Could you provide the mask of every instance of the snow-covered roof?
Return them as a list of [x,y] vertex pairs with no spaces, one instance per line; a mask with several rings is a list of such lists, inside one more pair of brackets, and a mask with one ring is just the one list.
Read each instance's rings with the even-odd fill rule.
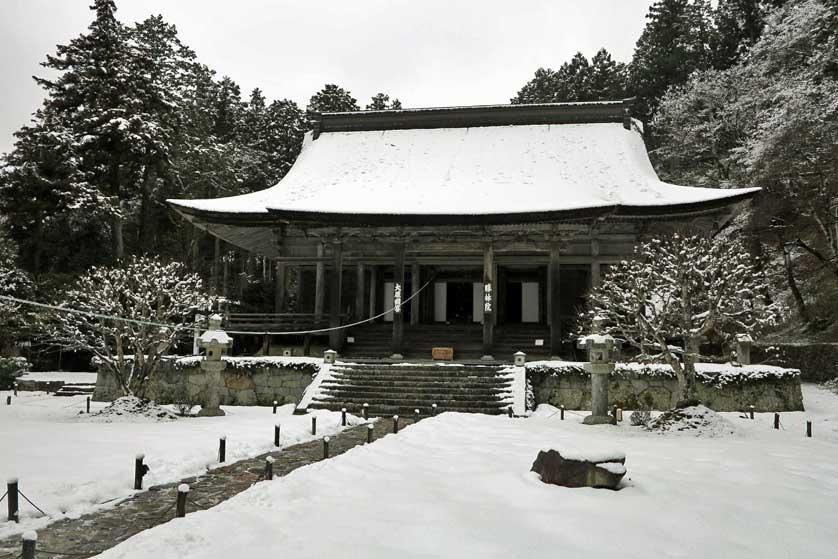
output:
[[[760,189],[719,189],[678,186],[660,181],[651,164],[640,132],[613,122],[469,126],[459,122],[453,127],[342,130],[308,133],[299,158],[285,177],[274,187],[245,195],[205,200],[169,200],[174,207],[187,213],[257,214],[275,213],[316,218],[316,214],[351,214],[361,216],[484,216],[537,213],[542,214],[598,209],[627,214],[691,212],[701,207],[720,207],[748,197]],[[351,114],[341,113],[339,117],[351,122]]]

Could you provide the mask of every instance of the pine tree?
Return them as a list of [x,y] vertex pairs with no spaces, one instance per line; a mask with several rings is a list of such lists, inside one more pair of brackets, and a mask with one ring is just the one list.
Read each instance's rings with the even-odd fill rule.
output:
[[307,111],[320,112],[342,112],[355,111],[359,110],[356,99],[352,97],[350,93],[342,88],[334,84],[326,84],[322,90],[312,96],[307,107]]
[[402,103],[398,98],[394,98],[391,103],[389,95],[382,93],[378,93],[371,98],[371,102],[365,106],[365,110],[397,110],[402,108]]

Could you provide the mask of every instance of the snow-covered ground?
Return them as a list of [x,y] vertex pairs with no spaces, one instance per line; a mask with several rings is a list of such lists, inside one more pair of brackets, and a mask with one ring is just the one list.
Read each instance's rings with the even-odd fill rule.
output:
[[[106,423],[78,413],[85,408],[85,396],[55,397],[42,392],[20,392],[10,407],[4,404],[9,391],[0,391],[0,496],[5,490],[6,479],[14,477],[20,478],[20,490],[54,518],[46,520],[22,500],[20,524],[0,522],[0,538],[31,528],[36,528],[64,515],[77,516],[100,506],[106,506],[132,494],[134,460],[136,455],[142,453],[150,470],[144,481],[144,487],[177,480],[204,472],[207,465],[217,465],[218,438],[227,435],[227,463],[272,450],[274,425],[281,422],[281,443],[285,446],[310,439],[311,416],[293,416],[293,404],[281,406],[273,416],[271,407],[224,407],[227,416],[211,418],[183,418],[175,421],[157,422],[144,418]],[[340,431],[340,413],[318,410],[318,437]],[[93,402],[91,411],[95,412],[107,404]],[[351,422],[360,421],[351,416]]]
[[[680,433],[659,434],[628,426],[582,426],[581,415],[569,414],[563,422],[547,408],[526,419],[447,413],[423,421],[372,445],[359,447],[333,459],[303,468],[273,482],[259,484],[211,510],[195,513],[140,534],[102,554],[101,558],[193,557],[225,559],[246,552],[248,556],[403,558],[418,557],[544,557],[643,558],[734,557],[741,558],[834,557],[838,544],[835,516],[838,512],[838,396],[811,386],[804,386],[806,413],[783,413],[784,431],[771,430],[771,414],[761,414],[754,421],[723,413],[735,427],[735,435],[711,437]],[[529,470],[540,448],[573,449],[617,448],[625,452],[627,472],[621,491],[564,488],[542,484]],[[815,420],[815,439],[803,438],[806,417]]]

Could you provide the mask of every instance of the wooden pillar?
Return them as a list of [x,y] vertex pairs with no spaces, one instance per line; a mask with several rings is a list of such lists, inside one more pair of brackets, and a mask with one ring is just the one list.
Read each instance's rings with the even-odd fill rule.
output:
[[393,324],[392,349],[392,357],[396,359],[403,359],[403,314],[401,304],[403,299],[405,278],[404,260],[405,256],[405,247],[404,243],[397,243],[394,248],[394,301]]
[[275,303],[274,308],[276,313],[281,313],[286,312],[286,303],[287,299],[286,294],[287,290],[286,279],[286,264],[282,262],[277,262],[275,266]]
[[356,269],[356,275],[355,312],[356,320],[363,320],[365,316],[365,264],[358,262]]
[[550,253],[548,273],[549,289],[548,287],[549,299],[550,329],[550,346],[551,356],[561,356],[561,335],[560,300],[560,243],[557,241],[552,241],[550,247]]
[[212,291],[216,294],[220,293],[219,286],[219,264],[221,257],[221,239],[218,237],[214,237],[214,249],[212,269]]
[[371,266],[370,269],[369,300],[369,317],[374,317],[377,313],[377,304],[376,300],[377,290],[377,266]]
[[[417,262],[411,265],[411,277],[412,287],[411,294],[415,294],[421,287],[420,266]],[[411,318],[410,323],[413,325],[419,324],[420,320],[420,297],[417,295],[411,299],[410,303],[411,305]]]
[[323,243],[319,243],[317,247],[317,252],[318,260],[316,264],[315,283],[315,295],[314,314],[316,320],[321,320],[323,316],[325,295],[325,263],[321,260],[324,255],[324,247]]
[[591,252],[592,260],[590,273],[591,287],[595,288],[599,286],[601,282],[601,268],[599,258],[599,241],[596,239],[591,239]]
[[[287,287],[286,280],[286,263],[277,260],[275,267],[276,274],[275,277],[275,296],[274,313],[282,313],[286,312]],[[284,227],[280,227],[276,233],[277,251],[279,257],[286,256],[284,243],[285,243]]]
[[[329,325],[331,329],[340,326],[342,279],[342,244],[339,240],[332,243],[333,261],[333,269],[334,273],[330,287],[330,316]],[[331,330],[329,336],[330,344],[330,348],[336,351],[340,351],[343,339],[343,330]]]
[[492,359],[491,352],[492,352],[496,306],[495,280],[494,282],[495,271],[493,247],[490,241],[484,245],[483,256],[483,306],[483,359]]

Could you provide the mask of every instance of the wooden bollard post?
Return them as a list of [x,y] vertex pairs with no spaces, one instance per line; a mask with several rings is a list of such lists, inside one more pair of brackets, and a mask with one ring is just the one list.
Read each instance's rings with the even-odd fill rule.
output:
[[18,384],[19,383],[15,382],[13,384],[13,392],[14,396],[18,396]]
[[774,429],[779,431],[780,427],[780,414],[775,412],[774,415]]
[[19,503],[18,482],[18,478],[11,478],[7,480],[7,495],[6,497],[7,501],[8,521],[19,522]]
[[276,447],[280,447],[280,434],[281,426],[278,422],[274,428],[274,446]]
[[275,399],[273,402],[273,414],[275,414],[277,413],[277,409],[278,403]]
[[346,427],[347,423],[347,412],[346,408],[342,408],[341,411],[341,425]]
[[509,406],[507,410],[509,419],[514,417],[514,415],[512,406]]
[[367,443],[372,443],[373,441],[374,429],[374,425],[371,423],[367,425]]
[[26,532],[22,535],[22,552],[21,559],[35,559],[36,554],[37,534],[36,532],[31,530]]
[[265,480],[272,480],[274,475],[273,469],[273,465],[276,460],[272,457],[267,455],[265,466]]
[[138,454],[135,458],[134,484],[133,488],[136,490],[142,490],[143,478],[144,476],[149,470],[148,466],[144,464],[144,454]]
[[86,413],[89,414],[90,412],[90,404],[91,398],[88,396],[86,399]]
[[362,407],[362,413],[364,420],[368,420],[369,419],[368,414],[369,403],[364,403]]
[[177,490],[176,513],[176,518],[181,518],[185,517],[186,513],[186,504],[188,496],[190,489],[188,484],[183,483],[178,486]]
[[616,415],[615,417],[617,422],[622,422],[623,420],[623,411],[621,408],[617,408],[616,411]]
[[311,419],[311,433],[313,436],[316,435],[316,425],[317,419],[314,415]]
[[219,440],[218,460],[221,464],[226,461],[226,436],[222,436]]
[[6,399],[6,404],[7,406],[11,405],[12,400],[12,396],[10,395],[8,395]]
[[560,420],[564,420],[565,418],[565,407],[566,406],[562,405],[560,407]]
[[755,405],[750,405],[749,408],[749,418],[752,420],[754,420]]
[[393,419],[393,433],[398,433],[399,427],[399,416],[394,414]]
[[435,403],[433,403],[431,407],[431,412],[434,417],[437,413],[437,404]]
[[420,411],[419,409],[415,409],[414,412],[415,418],[415,422],[418,422],[420,419]]
[[806,425],[806,437],[811,439],[812,435],[812,422],[811,420],[807,420]]
[[330,439],[328,436],[323,438],[323,458],[325,459],[329,458],[329,445]]

